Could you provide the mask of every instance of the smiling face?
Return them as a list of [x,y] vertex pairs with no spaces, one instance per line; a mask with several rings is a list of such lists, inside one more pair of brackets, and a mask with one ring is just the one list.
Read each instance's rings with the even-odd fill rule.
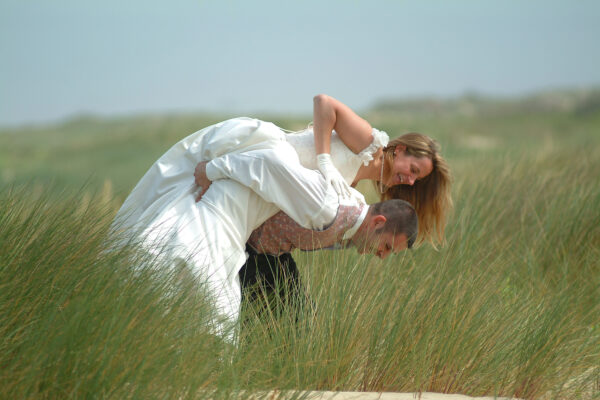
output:
[[391,166],[391,170],[388,174],[388,176],[384,183],[388,187],[401,184],[408,185],[413,185],[415,181],[422,179],[429,175],[433,170],[433,165],[432,160],[428,157],[419,157],[406,153],[406,146],[402,145],[397,145],[394,151],[394,157]]

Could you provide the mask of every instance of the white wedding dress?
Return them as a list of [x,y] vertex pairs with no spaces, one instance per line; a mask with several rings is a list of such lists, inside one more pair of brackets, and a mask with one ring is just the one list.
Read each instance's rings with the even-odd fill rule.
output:
[[[236,118],[207,127],[188,136],[176,144],[157,160],[141,179],[127,198],[115,217],[113,228],[116,232],[126,233],[125,237],[137,236],[151,253],[163,252],[170,257],[178,257],[172,262],[192,262],[191,271],[200,279],[212,279],[210,286],[215,292],[224,290],[228,295],[216,295],[222,300],[218,306],[223,314],[235,321],[239,304],[239,283],[237,273],[245,261],[243,246],[245,231],[241,227],[236,233],[235,218],[241,219],[244,210],[237,206],[238,214],[230,216],[219,216],[220,226],[212,226],[207,234],[206,227],[193,221],[207,210],[200,210],[194,199],[198,189],[194,182],[194,170],[198,162],[212,160],[224,155],[282,148],[287,151],[291,144],[299,158],[288,157],[291,164],[298,162],[307,169],[317,169],[312,128],[293,133],[287,133],[271,123],[249,118]],[[357,155],[349,150],[334,132],[331,141],[331,153],[334,164],[350,185],[362,163],[367,164],[379,147],[385,146],[389,140],[386,133],[373,129],[373,143]],[[198,251],[198,238],[205,238],[201,257],[193,253]]]

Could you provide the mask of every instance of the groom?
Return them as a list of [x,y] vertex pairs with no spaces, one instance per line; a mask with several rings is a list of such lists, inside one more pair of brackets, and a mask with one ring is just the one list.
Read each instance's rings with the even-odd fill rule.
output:
[[[214,330],[217,334],[231,337],[240,311],[241,293],[238,272],[246,261],[245,244],[254,230],[280,210],[284,211],[304,228],[321,230],[331,225],[338,215],[341,204],[335,191],[319,172],[301,167],[297,153],[287,141],[277,135],[269,139],[268,129],[257,129],[252,122],[238,129],[237,121],[232,132],[241,131],[236,135],[218,135],[221,129],[191,136],[179,142],[156,161],[132,191],[117,214],[111,227],[124,243],[136,241],[168,270],[175,266],[185,268],[201,281],[212,296],[219,315],[214,320]],[[408,231],[400,235],[400,227],[392,227],[400,237],[399,241],[392,241],[380,231],[381,224],[387,225],[388,215],[380,218],[365,211],[365,217],[356,229],[363,225],[365,232],[374,232],[374,239],[358,241],[359,236],[352,235],[348,240],[365,252],[385,248],[398,252],[407,247],[412,234]],[[191,171],[201,159],[213,161],[205,165],[209,180],[217,180],[213,185],[203,184],[203,190],[209,188],[197,204],[196,199],[199,190],[191,180]],[[366,208],[354,207],[360,212],[350,227],[354,227]],[[260,139],[258,145],[247,145],[248,134],[251,141]],[[267,135],[267,146],[263,145],[261,137]],[[213,140],[225,142],[217,146]],[[210,153],[217,148],[222,151]]]
[[[391,252],[412,247],[417,234],[417,219],[413,207],[407,202],[400,200],[392,200],[367,206],[358,205],[354,206],[340,205],[335,221],[326,229],[318,232],[303,228],[284,213],[280,212],[268,220],[252,233],[245,247],[250,257],[238,273],[242,289],[242,300],[272,309],[277,304],[285,306],[290,299],[301,300],[309,298],[301,282],[295,261],[291,255],[292,249],[313,250],[323,248],[334,249],[354,245],[359,253],[365,253],[368,246],[374,254],[384,260]],[[380,234],[379,240],[374,236]],[[393,229],[401,229],[394,233]]]
[[[417,217],[414,209],[408,202],[395,200],[378,203],[372,206],[366,205],[362,194],[351,188],[352,196],[348,198],[340,198],[332,187],[324,183],[322,175],[316,171],[291,166],[290,158],[297,157],[294,149],[288,154],[275,150],[260,150],[256,155],[252,152],[226,155],[207,162],[199,162],[194,174],[196,183],[201,189],[200,199],[213,183],[233,180],[250,189],[263,200],[279,207],[282,211],[270,218],[248,237],[248,244],[261,253],[277,255],[290,252],[294,248],[310,250],[333,246],[344,242],[348,245],[354,245],[361,254],[371,252],[383,259],[392,252],[397,252],[411,247],[417,235]],[[248,209],[248,217],[254,210]]]
[[[247,235],[250,255],[254,252],[278,255],[282,253],[288,253],[295,248],[311,250],[338,245],[353,246],[361,253],[372,253],[383,259],[388,255],[411,247],[417,233],[417,219],[414,209],[409,203],[397,200],[380,203],[372,206],[365,205],[361,194],[353,190],[354,197],[350,199],[340,199],[332,188],[326,185],[321,174],[315,171],[290,167],[297,156],[294,150],[287,152],[283,149],[225,155],[208,162],[199,163],[195,173],[196,182],[206,193],[199,205],[205,202],[222,208],[223,213],[228,214],[227,204],[241,197],[224,187],[237,181],[236,190],[243,199],[251,192],[253,199],[252,204],[246,204],[245,212],[227,219],[237,228],[244,227]],[[253,196],[260,196],[261,204],[274,208],[278,206],[289,214],[280,213],[269,219],[259,228],[261,209]],[[251,236],[249,220],[258,223],[253,229],[257,228]],[[243,286],[250,281],[242,274],[240,278]],[[217,199],[211,200],[215,193],[220,193]],[[243,262],[236,269],[236,273],[242,266]]]

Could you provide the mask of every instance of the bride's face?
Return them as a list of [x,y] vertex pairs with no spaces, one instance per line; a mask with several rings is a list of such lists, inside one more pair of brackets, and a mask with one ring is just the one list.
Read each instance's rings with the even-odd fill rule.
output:
[[406,153],[406,146],[402,145],[398,145],[394,151],[394,157],[392,163],[391,170],[385,183],[385,185],[389,187],[401,184],[408,185],[413,185],[415,181],[422,179],[429,175],[433,169],[433,164],[431,159],[427,157],[417,157]]

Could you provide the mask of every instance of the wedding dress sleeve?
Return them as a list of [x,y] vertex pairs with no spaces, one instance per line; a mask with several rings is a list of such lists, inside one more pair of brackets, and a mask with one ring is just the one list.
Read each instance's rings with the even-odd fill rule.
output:
[[365,166],[369,164],[369,162],[373,160],[373,154],[380,148],[387,146],[389,141],[389,137],[386,132],[373,128],[372,130],[373,140],[370,145],[357,154],[357,156]]
[[[372,128],[373,140],[370,145],[357,154],[351,151],[342,141],[335,131],[332,132],[331,143],[331,154],[332,160],[335,166],[349,185],[355,180],[360,165],[367,165],[373,158],[373,154],[381,147],[385,147],[389,141],[389,137],[385,132]],[[317,163],[313,132],[311,128],[299,132],[287,134],[286,139],[295,149],[302,165],[307,168],[314,169],[318,168]]]

